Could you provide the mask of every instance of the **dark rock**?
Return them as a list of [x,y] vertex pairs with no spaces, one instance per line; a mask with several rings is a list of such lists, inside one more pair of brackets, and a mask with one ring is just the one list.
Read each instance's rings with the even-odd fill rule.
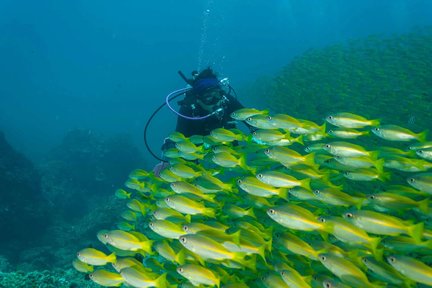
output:
[[37,240],[43,233],[49,222],[48,206],[41,192],[41,178],[38,172],[30,161],[23,155],[15,151],[7,141],[3,133],[0,132],[0,224],[1,234],[0,241],[1,249],[10,255],[15,254],[14,251]]

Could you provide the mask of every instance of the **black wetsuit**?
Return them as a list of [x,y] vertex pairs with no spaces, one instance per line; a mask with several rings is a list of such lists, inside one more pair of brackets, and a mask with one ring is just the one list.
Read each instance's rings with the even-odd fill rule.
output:
[[[228,129],[235,128],[235,122],[229,115],[234,111],[244,107],[237,99],[230,95],[225,95],[226,101],[221,105],[223,110],[220,112],[207,118],[200,120],[190,120],[179,116],[177,122],[176,131],[183,133],[187,137],[194,135],[209,135],[212,130],[218,128],[226,128]],[[201,108],[201,106],[195,102],[191,95],[192,101],[180,101],[181,107],[179,111],[180,114],[191,117],[199,117],[208,115],[209,112]],[[220,108],[218,107],[214,109]]]

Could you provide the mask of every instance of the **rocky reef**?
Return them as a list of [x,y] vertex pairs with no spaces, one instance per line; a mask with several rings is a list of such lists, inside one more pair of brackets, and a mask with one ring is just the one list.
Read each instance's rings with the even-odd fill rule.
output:
[[3,254],[13,261],[22,247],[30,246],[43,235],[50,222],[50,211],[42,192],[41,185],[41,176],[30,160],[13,149],[6,139],[4,134],[0,132],[0,185],[1,189],[0,198],[0,222],[1,232],[0,243]]

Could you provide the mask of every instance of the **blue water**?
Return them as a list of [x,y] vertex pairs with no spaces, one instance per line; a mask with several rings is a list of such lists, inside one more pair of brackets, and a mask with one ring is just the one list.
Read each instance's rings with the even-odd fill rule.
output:
[[[162,103],[167,92],[185,86],[176,71],[180,69],[186,73],[211,64],[222,76],[229,76],[232,84],[240,90],[259,77],[276,73],[293,58],[307,50],[372,34],[390,34],[410,31],[413,27],[432,25],[432,1],[426,0],[329,0],[306,0],[302,1],[274,0],[164,1],[115,1],[1,0],[0,5],[0,127],[14,146],[33,160],[39,161],[47,151],[59,143],[67,131],[78,127],[108,134],[129,133],[145,154],[141,139],[144,124],[154,109]],[[173,130],[176,118],[165,109],[150,126],[150,144],[157,151],[164,136]],[[240,99],[247,107],[248,96],[239,94]],[[148,166],[154,165],[154,160],[146,156]]]

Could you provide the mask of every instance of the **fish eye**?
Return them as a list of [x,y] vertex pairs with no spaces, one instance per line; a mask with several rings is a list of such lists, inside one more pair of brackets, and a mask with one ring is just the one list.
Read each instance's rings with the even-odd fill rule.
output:
[[187,232],[188,232],[189,229],[187,225],[184,225],[183,228],[184,231]]
[[267,120],[272,120],[272,117],[271,116],[267,116]]
[[262,174],[258,174],[257,177],[259,178],[263,178],[263,175]]
[[326,280],[324,281],[323,282],[323,286],[326,288],[332,288],[332,284],[327,280]]
[[364,264],[366,264],[368,261],[366,257],[362,257],[361,259]]
[[329,144],[325,144],[324,147],[326,148],[330,148],[332,146]]
[[316,189],[318,190],[314,190],[314,194],[319,195],[320,194],[320,190]]
[[266,154],[269,154],[270,152],[270,148],[269,150],[268,148],[264,150],[265,155]]
[[183,273],[184,271],[184,269],[180,267],[176,270],[180,273]]
[[277,238],[279,238],[281,236],[279,232],[277,232],[273,235]]
[[252,119],[252,117],[249,117],[245,120],[247,121],[251,121]]
[[369,194],[368,199],[373,200],[377,197],[374,195],[370,195]]
[[153,228],[154,227],[154,223],[152,221],[151,223],[150,221],[149,226]]
[[255,137],[257,134],[257,132],[255,131],[252,133]]
[[348,218],[353,218],[353,214],[351,213],[347,213],[344,215]]
[[333,130],[329,130],[328,133],[333,133],[334,131]]
[[322,255],[319,256],[319,257],[321,261],[326,261],[326,256]]
[[390,256],[387,258],[389,262],[394,263],[396,262],[396,258],[392,256]]
[[239,179],[237,181],[238,184],[241,184],[243,182],[241,181],[243,180]]
[[274,209],[269,209],[268,212],[273,215],[276,213]]
[[381,129],[377,127],[375,128],[373,128],[373,130],[378,131]]
[[280,272],[281,276],[285,276],[286,274],[286,272],[284,271],[282,271]]
[[325,221],[327,220],[323,217],[319,217],[318,220],[323,223],[327,222]]
[[187,241],[188,240],[184,237],[180,237],[180,239],[179,239],[182,243],[186,243]]
[[165,199],[166,202],[170,202],[170,197],[168,197],[166,198]]
[[413,178],[409,178],[408,181],[410,183],[414,183],[415,181],[415,179]]

